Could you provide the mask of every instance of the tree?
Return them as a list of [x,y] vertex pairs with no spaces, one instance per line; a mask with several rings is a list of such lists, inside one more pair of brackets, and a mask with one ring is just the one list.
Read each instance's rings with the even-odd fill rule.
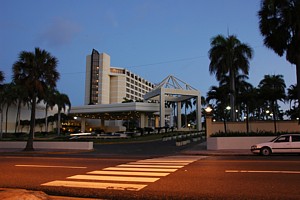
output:
[[293,103],[295,107],[298,107],[297,91],[297,85],[291,85],[287,90],[287,101],[289,101],[290,107],[291,110],[292,104]]
[[57,105],[58,109],[58,121],[57,123],[58,135],[60,135],[61,121],[61,111],[64,110],[65,112],[67,106],[69,110],[71,107],[71,103],[67,95],[59,92],[60,91],[56,91],[54,95],[55,96],[54,100],[55,98],[55,105]]
[[291,119],[295,119],[299,118],[299,104],[297,96],[297,85],[295,84],[296,85],[291,85],[287,90],[287,99],[285,99],[289,102],[290,108],[286,113]]
[[187,129],[188,125],[187,120],[188,122],[187,117],[187,110],[188,108],[192,108],[192,104],[191,99],[188,99],[184,101],[183,102],[181,106],[182,108],[184,105],[185,111],[185,126]]
[[224,124],[224,129],[226,134],[227,132],[226,120],[228,119],[226,107],[227,107],[229,100],[228,94],[229,90],[229,89],[228,85],[220,85],[219,87],[216,86],[212,86],[208,92],[207,95],[207,103],[210,103],[211,100],[214,100],[215,104],[211,104],[213,108],[214,110],[214,115],[217,119],[218,120],[222,120]]
[[261,98],[265,100],[268,106],[270,106],[272,110],[272,112],[274,123],[274,131],[276,134],[277,130],[276,125],[276,120],[279,108],[277,100],[284,101],[286,97],[285,93],[285,89],[286,87],[285,82],[282,75],[265,75],[263,79],[260,82],[258,86],[260,91]]
[[12,83],[6,83],[8,84],[4,84],[3,86],[1,102],[2,102],[2,106],[1,110],[3,111],[3,110],[5,106],[5,116],[6,120],[5,125],[5,133],[7,133],[8,127],[8,112],[11,105],[16,103],[17,95],[15,89],[15,85]]
[[48,87],[47,86],[47,91],[43,100],[46,106],[45,107],[45,132],[48,132],[48,110],[50,107],[52,110],[55,105],[56,96],[55,95],[57,91],[52,88]]
[[259,19],[259,26],[262,36],[264,36],[264,42],[265,46],[271,49],[280,56],[286,55],[286,60],[292,64],[296,64],[297,84],[297,92],[298,102],[300,102],[300,42],[300,0],[262,0],[260,9],[258,13]]
[[1,70],[0,73],[0,84],[4,81],[5,77],[4,79],[4,74]]
[[24,106],[29,104],[28,92],[24,86],[19,84],[19,85],[14,84],[14,91],[16,95],[16,101],[15,99],[17,106],[17,111],[16,120],[15,133],[19,130],[20,124],[21,108],[22,104]]
[[28,92],[28,97],[29,95],[31,109],[30,128],[29,134],[26,146],[24,150],[26,151],[30,151],[34,150],[33,145],[33,138],[35,122],[35,113],[37,101],[43,99],[47,87],[54,88],[56,87],[56,83],[59,78],[59,74],[56,69],[57,63],[57,59],[50,54],[46,51],[35,47],[35,51],[33,52],[22,51],[19,55],[19,59],[14,63],[13,68],[13,79],[16,84],[20,84],[24,86]]
[[1,116],[0,125],[0,138],[2,138],[2,130],[3,114],[2,110],[3,106],[3,97],[4,99],[3,91],[2,82],[3,82],[5,78],[4,79],[4,74],[1,70],[0,73],[0,111],[1,115],[0,118]]
[[223,75],[229,74],[230,80],[230,97],[231,115],[231,119],[235,121],[236,118],[235,113],[235,95],[236,90],[235,81],[235,77],[240,73],[248,75],[249,69],[249,61],[252,57],[253,52],[252,48],[248,45],[240,42],[235,35],[231,35],[226,38],[222,35],[218,35],[213,37],[211,41],[211,48],[209,51],[210,64],[209,67],[209,72],[216,75],[217,80],[220,80]]

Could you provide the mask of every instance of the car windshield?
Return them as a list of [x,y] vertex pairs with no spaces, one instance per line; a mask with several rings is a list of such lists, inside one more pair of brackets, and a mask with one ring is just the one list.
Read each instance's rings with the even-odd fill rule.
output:
[[269,142],[274,142],[276,140],[280,137],[282,136],[278,136],[276,137]]

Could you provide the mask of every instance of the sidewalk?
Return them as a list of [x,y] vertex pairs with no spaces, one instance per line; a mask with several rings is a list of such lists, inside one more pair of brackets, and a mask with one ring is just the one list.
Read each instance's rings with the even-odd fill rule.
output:
[[[187,155],[198,155],[217,156],[238,156],[253,155],[250,149],[233,149],[213,150],[207,150],[206,147],[206,142],[202,142],[194,145],[190,147],[187,146],[187,149],[182,151],[181,153]],[[0,148],[0,155],[30,155],[52,154],[77,154],[91,152],[96,153],[92,150],[76,150],[56,149],[35,149],[35,151],[31,151],[27,152],[22,149],[15,149],[11,148],[11,149]]]
[[250,149],[232,149],[214,150],[207,150],[206,147],[206,142],[201,143],[197,144],[196,145],[182,152],[183,154],[190,155],[198,155],[215,156],[242,156],[253,155]]

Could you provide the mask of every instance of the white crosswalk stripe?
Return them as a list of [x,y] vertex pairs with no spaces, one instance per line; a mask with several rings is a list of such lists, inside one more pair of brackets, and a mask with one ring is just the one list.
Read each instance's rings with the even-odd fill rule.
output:
[[120,190],[125,190],[138,191],[144,188],[149,184],[154,182],[158,180],[162,177],[164,177],[191,163],[200,159],[203,159],[207,156],[167,156],[169,157],[164,157],[141,160],[124,164],[118,165],[114,167],[109,167],[99,170],[89,172],[85,175],[76,175],[67,177],[65,181],[61,180],[57,180],[41,184],[43,186],[70,187],[79,188],[109,189]]

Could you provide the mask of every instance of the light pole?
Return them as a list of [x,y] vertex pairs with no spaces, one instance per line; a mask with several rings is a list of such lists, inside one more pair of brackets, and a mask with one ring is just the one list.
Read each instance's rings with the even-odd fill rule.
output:
[[206,137],[208,138],[210,135],[212,131],[211,132],[212,126],[211,128],[212,124],[212,112],[213,110],[211,106],[209,105],[204,109],[205,111],[205,125]]
[[224,122],[224,129],[226,135],[227,133],[227,129],[226,120],[228,113],[229,111],[230,113],[231,107],[229,106],[227,106],[225,110],[226,112],[225,111]]

